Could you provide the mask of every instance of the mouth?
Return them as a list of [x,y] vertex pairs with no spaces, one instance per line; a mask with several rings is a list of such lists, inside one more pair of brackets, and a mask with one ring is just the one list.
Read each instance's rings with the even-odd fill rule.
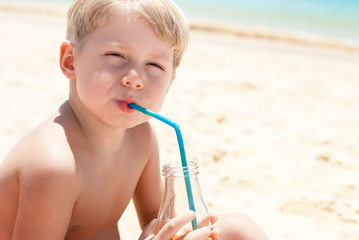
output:
[[116,102],[118,107],[122,112],[127,113],[131,113],[136,110],[134,110],[134,109],[128,106],[128,104],[134,102],[131,100],[117,100]]

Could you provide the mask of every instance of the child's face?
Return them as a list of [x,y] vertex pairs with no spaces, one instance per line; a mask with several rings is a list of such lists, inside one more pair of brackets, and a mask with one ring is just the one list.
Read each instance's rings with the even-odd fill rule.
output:
[[139,121],[145,121],[148,117],[127,107],[127,103],[134,102],[154,111],[158,111],[162,104],[165,96],[175,75],[175,70],[173,67],[173,49],[166,43],[157,38],[152,25],[141,19],[136,19],[125,20],[124,16],[113,15],[105,26],[100,28],[88,39],[84,43],[80,50],[75,50],[74,66],[76,74],[76,84],[77,92],[82,103],[93,113],[107,123],[119,127],[130,127],[139,123]]

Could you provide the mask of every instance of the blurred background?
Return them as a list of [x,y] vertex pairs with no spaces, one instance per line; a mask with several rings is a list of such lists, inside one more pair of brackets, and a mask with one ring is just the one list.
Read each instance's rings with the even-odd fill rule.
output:
[[[348,42],[359,43],[359,1],[355,0],[220,0],[198,0],[194,1],[190,0],[174,0],[184,11],[187,16],[193,21],[201,21],[205,20],[218,23],[235,25],[244,27],[263,28],[279,31],[285,31],[299,35],[321,36],[325,36],[344,40]],[[21,5],[22,4],[56,6],[69,6],[73,0],[20,0],[16,1],[6,0],[0,0],[0,4],[8,3]]]

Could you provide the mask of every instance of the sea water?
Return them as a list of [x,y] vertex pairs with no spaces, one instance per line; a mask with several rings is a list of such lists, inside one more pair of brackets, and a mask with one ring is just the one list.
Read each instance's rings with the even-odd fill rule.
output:
[[[359,43],[359,0],[174,0],[183,10],[190,19],[197,19],[214,21],[250,27],[263,28],[293,32],[305,33],[351,40]],[[74,1],[70,0],[17,0],[16,3],[34,3],[44,5],[59,5],[68,6]],[[0,3],[10,3],[15,1],[9,0],[0,0]]]
[[182,6],[187,15],[195,17],[200,17],[219,20],[234,24],[238,24],[256,27],[266,27],[272,29],[315,34],[345,39],[359,40],[359,0],[224,0],[220,1],[214,0],[198,0],[194,1],[188,0],[177,0],[178,4]]

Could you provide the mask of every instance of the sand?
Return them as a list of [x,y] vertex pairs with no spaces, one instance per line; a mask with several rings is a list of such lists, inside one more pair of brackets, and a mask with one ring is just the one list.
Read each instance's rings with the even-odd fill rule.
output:
[[[178,71],[178,75],[160,112],[178,123],[181,127],[185,142],[187,158],[200,163],[200,182],[204,197],[210,210],[216,213],[234,211],[248,214],[261,226],[271,239],[308,240],[330,240],[359,239],[359,53],[355,49],[293,41],[283,38],[269,39],[252,35],[244,36],[222,31],[204,31],[196,29],[192,33],[190,46]],[[0,159],[4,158],[6,154],[21,136],[52,113],[68,97],[68,81],[62,74],[58,66],[59,46],[65,35],[65,14],[61,11],[48,12],[42,11],[32,14],[27,11],[9,10],[0,12],[0,109]],[[158,133],[163,163],[170,161],[179,161],[179,154],[174,131],[161,123],[153,121]],[[123,239],[137,239],[139,232],[133,207],[129,206],[119,225]]]

